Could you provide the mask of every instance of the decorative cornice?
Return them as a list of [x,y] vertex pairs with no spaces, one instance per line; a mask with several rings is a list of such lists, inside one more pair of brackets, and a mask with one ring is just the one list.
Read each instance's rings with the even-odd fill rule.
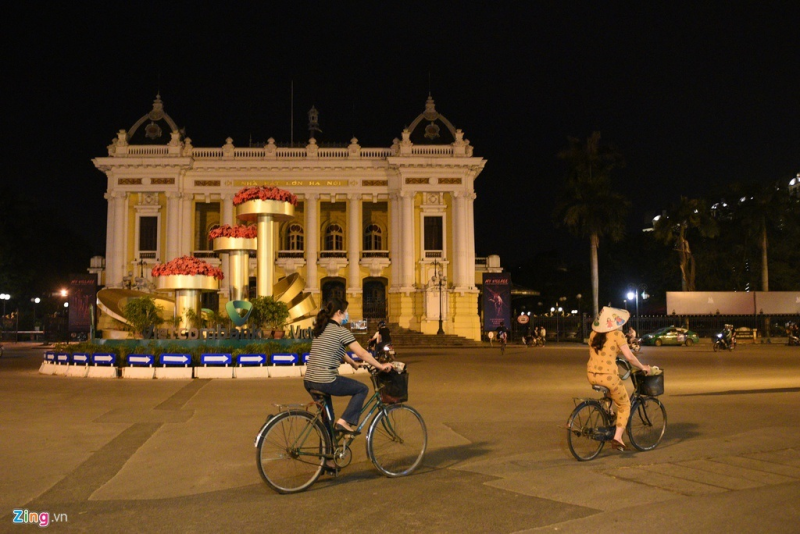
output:
[[205,186],[214,187],[218,187],[222,184],[220,180],[195,180],[193,184],[197,187]]

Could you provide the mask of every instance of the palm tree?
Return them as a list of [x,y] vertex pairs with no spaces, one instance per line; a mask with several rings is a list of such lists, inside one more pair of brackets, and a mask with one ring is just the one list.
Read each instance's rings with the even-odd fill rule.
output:
[[688,238],[689,231],[695,229],[704,237],[713,238],[719,234],[719,230],[716,220],[711,216],[704,200],[681,197],[679,202],[663,215],[656,218],[654,225],[654,234],[656,239],[667,244],[675,243],[675,249],[678,253],[682,280],[682,291],[694,291],[696,270],[695,260],[691,250]]
[[792,215],[792,199],[787,188],[781,188],[778,182],[769,183],[742,185],[737,184],[733,189],[740,198],[734,214],[735,220],[739,222],[744,233],[747,237],[756,241],[761,253],[761,291],[769,291],[768,250],[768,234],[781,231],[785,227]]
[[610,175],[612,170],[625,165],[621,154],[611,147],[600,145],[600,132],[595,132],[583,143],[575,138],[569,138],[569,147],[559,153],[558,157],[567,163],[568,169],[564,191],[554,211],[554,216],[557,225],[564,224],[573,235],[589,238],[590,246],[593,311],[596,317],[599,310],[599,269],[597,252],[601,237],[607,237],[613,241],[619,241],[624,234],[626,216],[631,202],[618,193],[612,191],[610,185]]

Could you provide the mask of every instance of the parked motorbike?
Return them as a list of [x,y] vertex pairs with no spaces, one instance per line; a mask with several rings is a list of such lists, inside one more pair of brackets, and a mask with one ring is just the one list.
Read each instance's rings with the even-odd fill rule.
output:
[[636,354],[640,353],[641,347],[641,339],[639,338],[629,338],[628,341],[628,345],[632,352]]
[[797,336],[793,334],[789,334],[788,339],[788,345],[791,346],[800,346],[800,338]]

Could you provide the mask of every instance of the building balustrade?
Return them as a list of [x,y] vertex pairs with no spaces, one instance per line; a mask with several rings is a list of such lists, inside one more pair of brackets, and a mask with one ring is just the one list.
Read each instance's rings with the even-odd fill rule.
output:
[[370,258],[389,258],[389,250],[368,250],[361,252],[361,259]]
[[278,258],[304,258],[304,251],[290,250],[281,250],[277,252]]
[[426,250],[424,254],[425,254],[425,258],[443,258],[444,254],[443,251],[439,250],[439,251]]
[[[233,159],[246,160],[269,159],[304,159],[309,157],[309,151],[305,148],[273,147],[269,152],[267,147],[240,147],[233,149]],[[334,147],[336,148],[322,147],[317,149],[314,157],[318,159],[345,159],[355,157],[377,159],[384,159],[395,155],[392,148],[363,148],[357,153],[352,153],[346,148]],[[180,155],[169,151],[169,146],[129,145],[115,153],[114,157],[159,157]],[[446,145],[442,146],[412,146],[410,156],[438,157],[452,157],[456,155],[453,146]],[[222,147],[189,147],[191,158],[206,160],[223,159],[225,155]]]
[[319,256],[321,258],[347,258],[347,251],[320,251]]

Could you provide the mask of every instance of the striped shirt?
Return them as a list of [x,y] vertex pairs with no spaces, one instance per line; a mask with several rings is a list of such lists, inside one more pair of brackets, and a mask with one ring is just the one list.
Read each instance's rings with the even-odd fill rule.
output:
[[345,348],[356,340],[351,332],[334,321],[329,321],[322,334],[313,340],[304,379],[305,381],[317,383],[330,383],[335,381],[339,374],[338,369],[345,355]]

